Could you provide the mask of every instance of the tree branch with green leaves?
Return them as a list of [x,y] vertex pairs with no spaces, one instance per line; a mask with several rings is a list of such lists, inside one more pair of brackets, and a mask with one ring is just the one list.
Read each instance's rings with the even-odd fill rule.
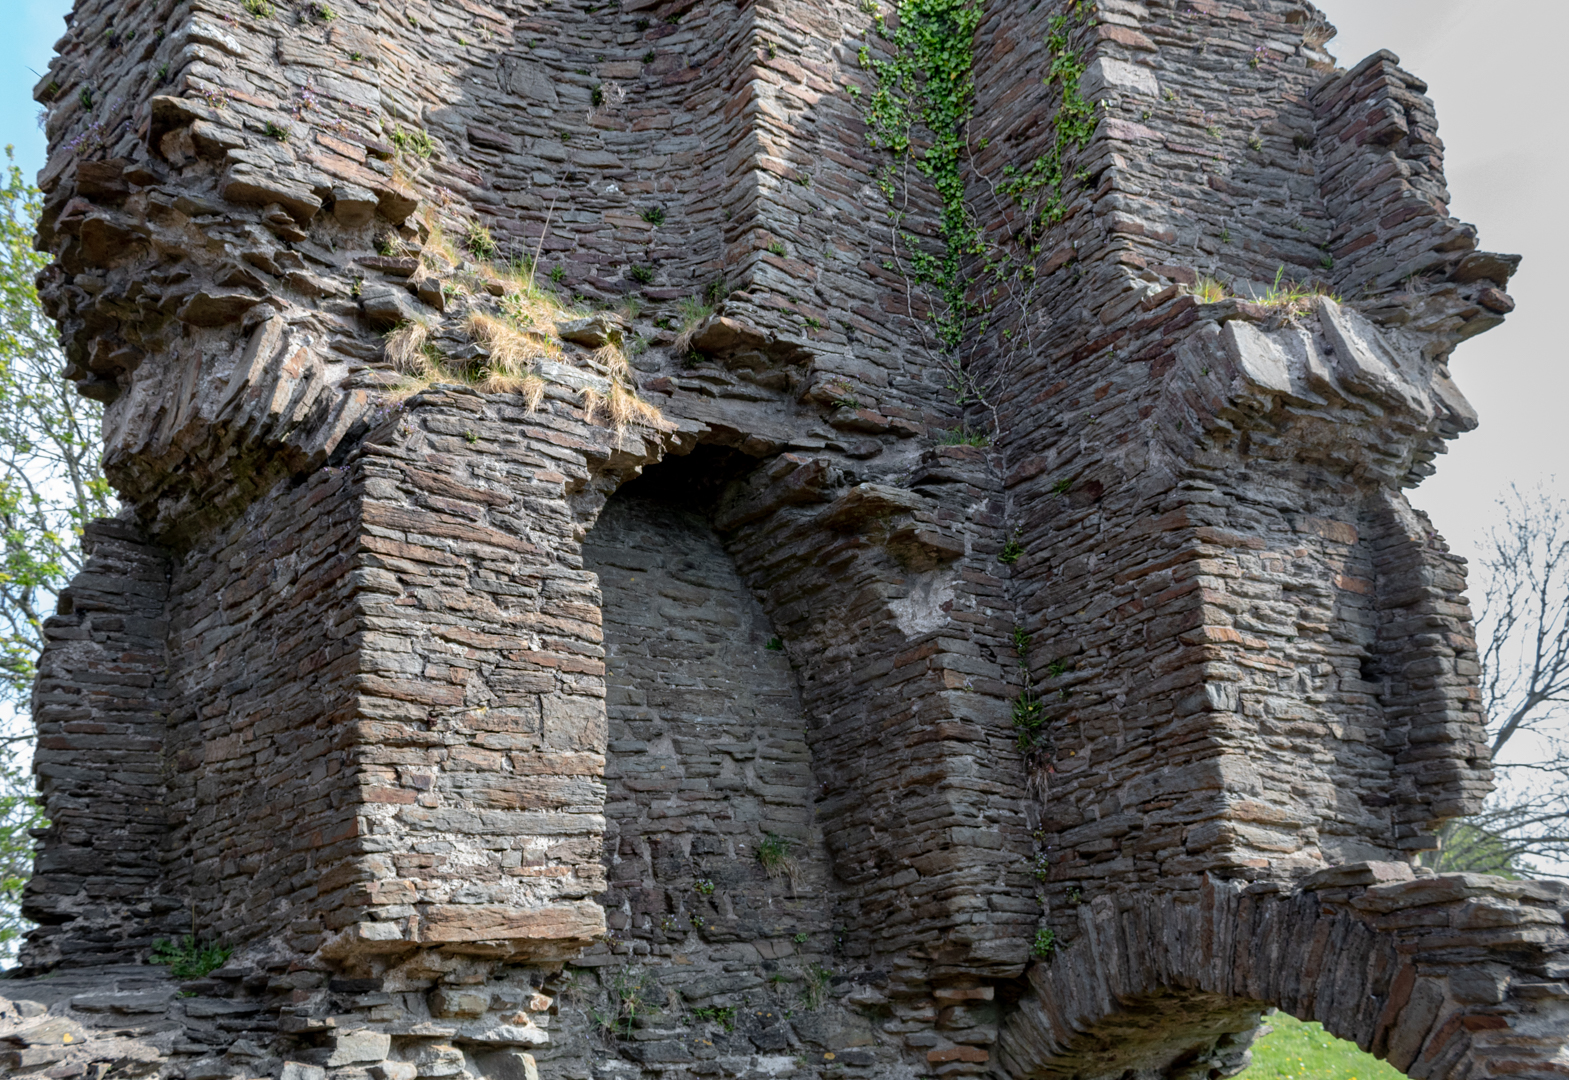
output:
[[[34,281],[50,259],[32,248],[42,194],[25,180],[9,146],[0,195],[0,699],[14,714],[28,704],[42,642],[42,622],[53,607],[55,595],[82,566],[81,535],[88,520],[113,513],[111,491],[101,472],[100,404],[79,397],[60,374],[64,365],[53,326],[40,307]],[[28,831],[45,825],[25,764],[32,737],[30,725],[14,723],[0,729],[0,955],[7,951],[24,928],[17,905],[32,868],[32,841]]]

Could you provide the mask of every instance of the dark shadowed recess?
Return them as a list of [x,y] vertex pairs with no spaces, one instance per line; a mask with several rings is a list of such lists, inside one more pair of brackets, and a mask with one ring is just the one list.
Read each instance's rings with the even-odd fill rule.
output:
[[646,467],[642,475],[622,486],[617,497],[656,501],[675,508],[709,516],[728,485],[745,477],[759,465],[758,459],[734,448],[701,443],[688,455],[667,457],[657,465]]

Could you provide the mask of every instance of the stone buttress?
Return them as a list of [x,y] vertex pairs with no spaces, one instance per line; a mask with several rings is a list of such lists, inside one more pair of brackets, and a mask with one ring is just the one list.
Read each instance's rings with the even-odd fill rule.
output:
[[[1415,860],[1492,789],[1463,566],[1402,494],[1476,418],[1449,373],[1456,345],[1502,321],[1517,257],[1488,254],[1448,211],[1433,105],[1389,52],[1337,69],[1321,13],[1297,0],[979,4],[966,183],[985,242],[1031,244],[1030,303],[977,324],[957,353],[983,401],[955,404],[953,358],[937,351],[905,245],[938,235],[943,196],[914,173],[893,231],[864,108],[898,11],[844,0],[306,3],[265,0],[81,0],[35,94],[48,110],[40,289],[79,391],[104,403],[105,469],[126,510],[86,529],[87,563],[49,620],[34,705],[46,829],[24,903],[36,922],[0,1011],[0,1061],[17,1074],[360,1080],[953,1075],[1218,1078],[1238,1072],[1267,1009],[1317,1020],[1416,1077],[1562,1076],[1569,1066],[1569,882],[1432,874]],[[997,179],[1061,150],[1054,62],[1072,54],[1093,124],[1065,153],[1060,204],[1037,227],[998,193]],[[156,942],[186,938],[233,948],[223,966],[179,979],[151,960]]]

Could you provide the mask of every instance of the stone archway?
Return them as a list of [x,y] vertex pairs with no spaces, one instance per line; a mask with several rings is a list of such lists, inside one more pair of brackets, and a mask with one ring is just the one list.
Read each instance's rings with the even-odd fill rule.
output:
[[1517,882],[1477,875],[1415,876],[1405,864],[1366,863],[1319,872],[1295,892],[1208,878],[1198,897],[1104,896],[1079,908],[1079,935],[1070,947],[1029,971],[1030,992],[1005,1022],[999,1038],[1000,1063],[1013,1077],[1222,1077],[1241,1070],[1260,1012],[1274,1006],[1349,1040],[1414,1077],[1562,1076],[1568,1066],[1559,1049],[1569,1012],[1561,978],[1569,957],[1569,886],[1557,881]]

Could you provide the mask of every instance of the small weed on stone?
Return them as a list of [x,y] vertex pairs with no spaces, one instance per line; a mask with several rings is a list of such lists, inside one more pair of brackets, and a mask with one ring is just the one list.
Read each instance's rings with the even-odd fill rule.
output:
[[786,838],[770,833],[757,846],[757,858],[770,879],[787,877],[794,887],[797,883],[800,870],[798,861],[791,852],[792,842]]
[[726,1033],[734,1032],[735,1024],[736,1008],[732,1006],[712,1006],[692,1010],[692,1016],[701,1021],[720,1023]]
[[150,963],[169,966],[171,975],[178,981],[202,977],[223,966],[232,954],[232,947],[221,946],[215,942],[200,942],[191,934],[177,940],[162,939],[155,942],[149,958]]
[[487,260],[493,258],[497,250],[497,246],[488,228],[475,222],[470,222],[465,237],[465,246],[467,250],[478,258]]
[[832,971],[814,963],[806,971],[804,985],[801,992],[801,1002],[806,1009],[813,1010],[821,1008],[827,1002],[832,979]]
[[1057,948],[1055,932],[1049,928],[1042,928],[1037,931],[1031,949],[1032,955],[1038,958],[1045,958],[1051,955]]
[[998,556],[998,561],[1006,565],[1016,564],[1025,551],[1021,538],[1022,530],[1016,529],[1012,535],[1008,538]]

